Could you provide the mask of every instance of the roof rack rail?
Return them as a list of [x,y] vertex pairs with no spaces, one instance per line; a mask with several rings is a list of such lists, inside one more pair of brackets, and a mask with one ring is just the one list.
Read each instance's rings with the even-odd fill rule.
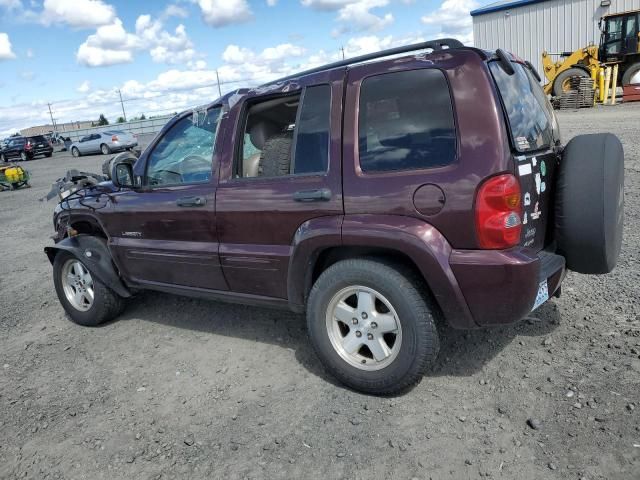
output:
[[291,75],[266,83],[260,86],[266,86],[300,77],[306,75],[332,69],[346,66],[375,59],[418,50],[432,49],[434,52],[448,49],[461,48],[465,46],[459,41],[451,38],[444,38],[442,39],[432,40],[384,50],[377,52],[363,55],[328,64]]

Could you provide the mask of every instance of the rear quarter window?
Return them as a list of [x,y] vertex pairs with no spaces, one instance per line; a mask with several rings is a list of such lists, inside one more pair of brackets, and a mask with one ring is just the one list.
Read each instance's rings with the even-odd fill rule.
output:
[[423,169],[447,165],[453,162],[456,156],[456,138],[453,111],[449,88],[443,72],[435,69],[422,69],[390,73],[366,78],[361,85],[359,109],[359,154],[360,166],[363,172],[378,172]]

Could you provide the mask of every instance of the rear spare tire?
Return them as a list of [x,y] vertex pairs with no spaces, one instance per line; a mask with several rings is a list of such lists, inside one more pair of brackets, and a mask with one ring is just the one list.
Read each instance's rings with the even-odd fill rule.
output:
[[567,268],[580,273],[591,274],[601,274],[610,272],[616,265],[622,242],[624,195],[624,155],[621,143],[615,135],[608,133],[575,136],[566,146],[560,166],[556,187],[556,203],[555,207],[556,237],[559,252],[565,257]]

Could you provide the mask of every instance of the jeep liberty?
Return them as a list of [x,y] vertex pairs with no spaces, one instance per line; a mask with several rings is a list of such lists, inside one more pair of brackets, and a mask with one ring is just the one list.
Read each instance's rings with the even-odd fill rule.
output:
[[59,203],[54,211],[55,245],[44,248],[53,266],[53,279],[60,302],[74,323],[93,326],[118,317],[128,298],[145,289],[169,293],[289,309],[306,314],[309,337],[324,366],[348,387],[374,394],[392,394],[419,382],[439,351],[438,321],[462,329],[502,325],[521,320],[559,291],[567,270],[588,274],[605,274],[614,268],[622,244],[624,151],[613,134],[580,135],[563,146],[555,114],[540,86],[540,78],[531,64],[503,51],[490,52],[464,46],[455,40],[443,39],[389,50],[323,66],[255,88],[236,90],[199,109],[175,115],[137,159],[128,152],[116,156],[103,167],[106,176],[75,173],[59,184]]

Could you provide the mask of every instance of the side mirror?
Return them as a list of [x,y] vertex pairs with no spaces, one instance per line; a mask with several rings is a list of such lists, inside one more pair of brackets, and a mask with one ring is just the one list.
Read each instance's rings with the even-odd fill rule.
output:
[[111,180],[115,187],[120,188],[133,188],[134,184],[133,180],[134,176],[132,163],[126,162],[114,162],[111,172]]
[[133,169],[133,166],[137,159],[136,157],[129,152],[124,152],[104,162],[102,166],[102,171],[105,176],[110,179],[116,188],[135,188]]

